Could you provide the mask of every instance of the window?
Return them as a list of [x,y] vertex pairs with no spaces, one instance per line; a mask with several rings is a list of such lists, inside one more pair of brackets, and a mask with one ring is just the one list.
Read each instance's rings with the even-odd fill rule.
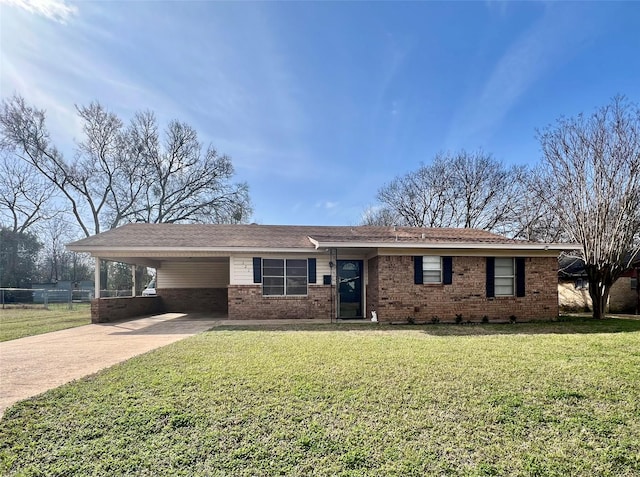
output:
[[581,290],[584,289],[588,289],[588,280],[583,278],[578,278],[575,283],[575,289]]
[[262,273],[263,295],[272,296],[302,296],[307,295],[307,259],[263,259],[262,264]]
[[451,285],[453,282],[453,258],[450,256],[413,256],[414,268],[414,284],[436,284]]
[[514,258],[495,258],[495,296],[513,296],[514,294],[515,275]]
[[423,279],[423,283],[427,284],[432,283],[438,284],[442,282],[442,262],[440,256],[423,256],[422,259]]
[[526,280],[525,271],[527,258],[523,257],[511,258],[486,257],[486,297],[491,298],[500,296],[505,297],[511,296],[522,297],[526,296]]

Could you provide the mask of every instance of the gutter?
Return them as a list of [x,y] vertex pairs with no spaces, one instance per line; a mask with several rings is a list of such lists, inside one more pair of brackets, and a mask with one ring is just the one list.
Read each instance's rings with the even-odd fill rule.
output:
[[131,254],[140,253],[148,254],[149,253],[187,253],[191,252],[208,253],[265,253],[269,252],[284,253],[315,252],[314,248],[276,248],[254,247],[158,247],[113,247],[87,246],[68,244],[66,248],[75,252],[84,252],[106,254],[113,252],[126,252]]
[[580,249],[579,244],[539,243],[491,243],[481,242],[477,243],[465,242],[440,242],[436,243],[422,242],[321,242],[310,237],[308,237],[317,249],[322,248],[363,248],[420,249],[450,249],[519,250],[558,251]]

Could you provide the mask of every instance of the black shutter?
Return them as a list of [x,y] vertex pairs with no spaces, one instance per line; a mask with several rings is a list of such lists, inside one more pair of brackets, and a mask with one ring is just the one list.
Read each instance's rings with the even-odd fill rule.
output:
[[452,266],[452,257],[448,256],[442,257],[443,271],[443,284],[448,285],[452,284],[452,277],[453,273]]
[[259,257],[254,257],[253,260],[253,283],[261,283],[262,281],[262,259]]
[[317,283],[316,276],[316,259],[314,258],[309,258],[308,261],[308,283],[313,284]]
[[495,297],[495,259],[492,257],[486,257],[486,297]]
[[525,297],[525,258],[520,257],[515,259],[516,271],[516,297]]
[[423,265],[422,256],[415,256],[414,259],[414,284],[423,284]]

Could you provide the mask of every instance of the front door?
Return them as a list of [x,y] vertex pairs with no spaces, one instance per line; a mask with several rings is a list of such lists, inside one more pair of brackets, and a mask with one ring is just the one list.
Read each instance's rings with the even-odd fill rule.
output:
[[363,260],[337,260],[338,280],[339,318],[362,318],[362,282]]

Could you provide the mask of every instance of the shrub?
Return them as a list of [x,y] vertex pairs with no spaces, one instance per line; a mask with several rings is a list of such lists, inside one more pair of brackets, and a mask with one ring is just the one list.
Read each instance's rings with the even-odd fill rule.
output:
[[455,323],[457,324],[461,324],[463,321],[463,315],[461,313],[457,313],[455,316]]

